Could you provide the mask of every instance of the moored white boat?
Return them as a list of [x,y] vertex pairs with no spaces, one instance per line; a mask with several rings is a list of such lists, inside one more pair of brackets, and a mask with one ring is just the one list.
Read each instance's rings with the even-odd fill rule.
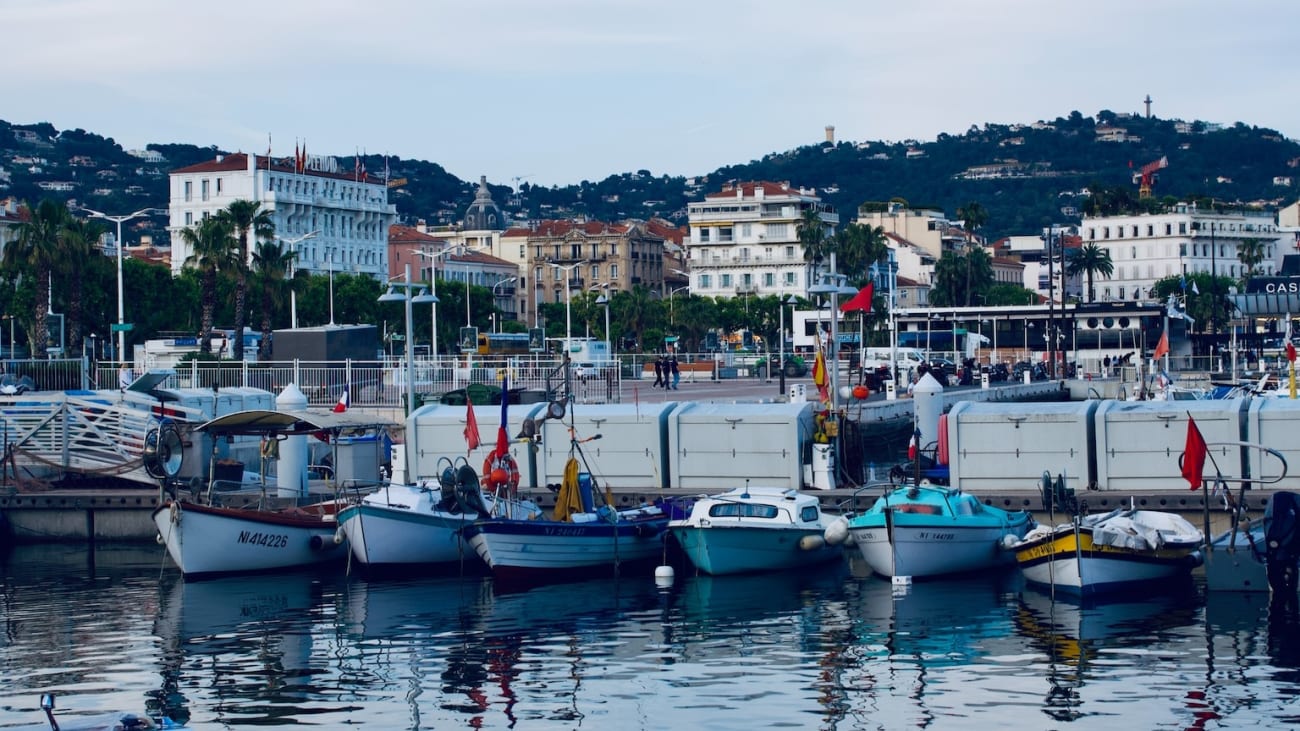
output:
[[369,566],[453,563],[469,560],[478,563],[477,555],[462,539],[462,532],[471,523],[482,518],[532,520],[541,517],[541,510],[534,502],[479,492],[478,481],[471,468],[463,465],[458,475],[448,467],[440,481],[423,480],[417,485],[391,484],[362,498],[361,502],[345,507],[339,512],[338,521],[356,559]]
[[346,556],[345,548],[335,541],[337,503],[332,500],[304,507],[270,511],[206,505],[172,499],[154,510],[152,517],[160,538],[174,562],[186,576],[262,571],[317,564],[340,560]]
[[1140,590],[1144,585],[1186,577],[1200,563],[1203,534],[1186,520],[1174,513],[1119,508],[1108,513],[1076,517],[1071,522],[1051,527],[1044,526],[1030,532],[1014,548],[1016,560],[1028,582],[1074,594],[1090,595],[1130,589]]
[[1007,545],[1023,536],[1037,524],[1027,511],[1008,511],[984,504],[976,497],[948,487],[922,484],[897,487],[878,499],[869,511],[856,516],[846,516],[833,522],[826,534],[828,543],[837,544],[850,537],[871,569],[882,576],[922,578],[965,573],[1010,566],[1016,558]]
[[670,521],[668,528],[692,564],[703,573],[715,575],[781,570],[824,563],[842,557],[841,547],[828,545],[823,536],[828,521],[817,497],[786,488],[770,487],[745,487],[697,499],[686,519]]

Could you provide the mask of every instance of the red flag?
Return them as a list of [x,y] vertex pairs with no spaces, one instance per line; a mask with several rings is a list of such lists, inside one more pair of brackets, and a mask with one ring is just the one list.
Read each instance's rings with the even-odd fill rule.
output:
[[1153,358],[1158,360],[1169,352],[1169,345],[1167,331],[1164,331],[1154,351]]
[[467,398],[467,421],[464,433],[469,453],[480,446],[480,442],[478,426],[472,404]]
[[868,282],[867,285],[851,298],[840,306],[840,310],[843,312],[861,311],[870,312],[872,308],[872,302],[874,291],[874,282]]
[[1294,363],[1296,360],[1297,353],[1294,344],[1289,341],[1286,345],[1286,357],[1289,362]]
[[1193,419],[1189,414],[1188,428],[1183,458],[1182,475],[1189,483],[1192,490],[1200,489],[1202,482],[1202,474],[1208,452],[1207,445]]
[[508,454],[509,450],[509,439],[507,431],[509,395],[508,386],[508,378],[503,376],[501,395],[501,419],[497,435],[497,440],[495,450],[496,457],[502,457]]
[[332,412],[337,413],[342,413],[346,411],[350,405],[349,388],[346,386],[339,400],[332,409]]

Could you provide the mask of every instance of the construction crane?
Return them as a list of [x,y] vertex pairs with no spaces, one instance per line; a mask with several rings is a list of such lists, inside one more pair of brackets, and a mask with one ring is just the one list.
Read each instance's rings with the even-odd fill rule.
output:
[[1155,180],[1157,171],[1167,167],[1168,163],[1167,157],[1163,156],[1158,160],[1147,164],[1142,167],[1139,172],[1134,174],[1133,178],[1135,183],[1139,184],[1139,199],[1145,199],[1150,197],[1152,192],[1152,186]]

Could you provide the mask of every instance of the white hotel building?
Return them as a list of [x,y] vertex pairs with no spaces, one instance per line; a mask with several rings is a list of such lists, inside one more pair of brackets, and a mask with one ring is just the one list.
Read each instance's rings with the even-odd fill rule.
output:
[[[318,274],[332,271],[365,274],[384,282],[388,275],[388,229],[396,221],[396,207],[388,202],[388,192],[384,181],[366,175],[363,171],[341,170],[333,157],[307,156],[303,165],[296,165],[294,159],[235,153],[170,172],[169,230],[172,242],[171,271],[179,275],[191,253],[178,232],[227,207],[231,202],[242,199],[256,201],[271,214],[277,236],[286,250],[297,252],[296,268]],[[301,239],[314,231],[313,237]]]
[[1212,272],[1222,277],[1241,278],[1244,268],[1237,256],[1238,246],[1245,239],[1259,239],[1265,244],[1263,261],[1257,266],[1256,275],[1269,277],[1278,269],[1284,254],[1295,253],[1295,239],[1281,231],[1272,213],[1198,211],[1193,204],[1180,203],[1167,213],[1084,218],[1079,227],[1083,245],[1094,244],[1109,252],[1114,270],[1112,277],[1094,282],[1098,301],[1147,299],[1155,281],[1168,277],[1199,272]]
[[758,296],[795,294],[806,297],[808,269],[803,257],[803,247],[798,238],[798,227],[805,209],[817,209],[830,237],[839,222],[839,216],[811,191],[791,188],[788,183],[746,182],[726,186],[720,192],[707,194],[704,201],[689,203],[688,210],[690,237],[684,243],[688,252],[692,294],[703,296]]

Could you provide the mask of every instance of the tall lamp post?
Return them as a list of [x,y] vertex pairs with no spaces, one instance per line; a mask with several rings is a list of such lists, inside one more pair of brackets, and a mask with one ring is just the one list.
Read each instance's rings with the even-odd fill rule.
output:
[[[498,281],[492,287],[493,306],[495,307],[497,296],[497,289],[503,285],[511,282],[516,281],[517,277],[512,276]],[[496,322],[498,326],[496,329],[499,331],[499,319],[497,317]]]
[[152,214],[153,208],[142,209],[125,216],[111,216],[101,212],[83,207],[82,209],[92,218],[99,218],[116,223],[116,260],[118,332],[118,349],[117,358],[121,361],[125,361],[125,346],[126,330],[124,316],[123,257],[122,223],[126,221]]
[[[405,330],[405,359],[407,402],[407,415],[413,413],[415,407],[414,396],[413,336],[412,321],[412,304],[432,303],[437,301],[436,295],[426,294],[424,285],[410,282],[410,264],[406,264],[402,281],[389,283],[387,292],[378,298],[378,302],[391,302],[400,301],[404,302]],[[417,289],[419,293],[413,294]]]
[[582,261],[567,265],[559,265],[548,261],[548,265],[557,269],[565,272],[566,333],[565,348],[565,353],[564,357],[567,359],[571,352],[571,291],[572,287],[571,272],[586,262]]
[[786,389],[785,378],[785,341],[784,310],[786,305],[794,306],[797,305],[797,298],[792,294],[778,301],[779,316],[780,322],[778,335],[780,356],[778,361],[779,377],[779,394],[784,394]]
[[[289,277],[291,281],[296,274],[297,265],[296,267],[297,258],[296,245],[301,242],[315,237],[321,232],[318,230],[314,230],[302,236],[290,239],[280,239],[283,243],[288,244],[293,255],[290,261],[290,268]],[[297,329],[298,323],[296,308],[296,287],[291,283],[291,329]]]
[[437,341],[437,307],[436,286],[436,259],[454,250],[452,246],[432,253],[417,249],[410,249],[411,252],[424,257],[430,259],[430,293],[433,297],[433,303],[431,309],[431,355],[436,362],[438,356]]
[[670,327],[675,325],[674,302],[674,296],[676,292],[689,289],[691,285],[685,285],[683,286],[672,289],[669,296],[670,304]]
[[604,336],[605,344],[606,359],[612,357],[610,327],[610,299],[603,293],[595,300],[595,304],[602,306],[604,310],[605,324]]

